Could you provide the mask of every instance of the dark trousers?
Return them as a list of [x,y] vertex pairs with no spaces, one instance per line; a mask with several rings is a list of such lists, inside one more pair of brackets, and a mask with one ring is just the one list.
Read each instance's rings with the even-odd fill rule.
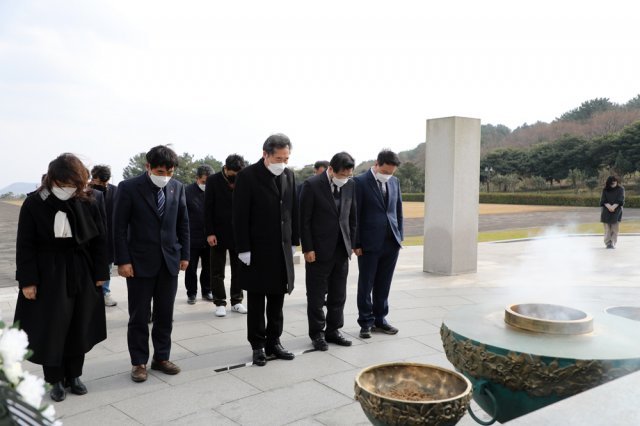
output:
[[43,366],[44,377],[46,382],[52,384],[68,379],[80,377],[82,373],[85,356],[83,353],[82,355],[70,356],[63,356],[63,365],[59,366]]
[[147,364],[149,357],[149,329],[148,322],[150,314],[151,303],[153,299],[153,314],[152,339],[154,350],[153,358],[159,361],[169,360],[170,354],[173,311],[177,287],[177,276],[171,275],[164,262],[157,276],[153,277],[139,277],[127,278],[129,313],[128,331],[127,335],[128,345],[132,365]]
[[[284,294],[268,294],[252,292],[247,292],[247,337],[253,349],[264,348],[266,344],[278,343],[283,330],[283,312]],[[265,311],[266,313],[266,323],[265,320]]]
[[392,279],[399,253],[400,247],[395,239],[387,237],[381,250],[377,252],[371,252],[363,251],[362,255],[358,257],[359,274],[357,300],[359,314],[358,322],[361,327],[371,327],[375,325],[382,325],[386,323],[385,317],[388,313],[388,297]]
[[209,247],[191,247],[189,264],[185,272],[185,285],[188,296],[195,296],[198,290],[197,285],[198,281],[197,270],[199,259],[201,262],[200,284],[202,296],[211,291],[210,286],[210,262]]
[[[326,336],[334,333],[344,326],[344,307],[346,300],[346,286],[349,262],[344,247],[338,247],[330,260],[320,261],[305,264],[306,272],[307,312],[310,338],[314,339],[324,335],[326,326]],[[325,322],[325,315],[323,307],[325,303],[325,294],[327,313]]]
[[227,306],[224,281],[225,277],[226,256],[227,250],[229,253],[230,267],[231,271],[230,288],[230,301],[232,306],[243,301],[243,293],[238,278],[238,268],[239,264],[238,253],[234,250],[217,245],[211,248],[211,287],[214,299],[215,306]]

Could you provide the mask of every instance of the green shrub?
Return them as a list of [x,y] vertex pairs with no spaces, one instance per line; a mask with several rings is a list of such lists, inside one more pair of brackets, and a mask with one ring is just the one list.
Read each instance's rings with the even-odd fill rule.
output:
[[423,202],[424,200],[424,193],[403,193],[402,196],[402,200],[406,202]]
[[[592,207],[598,207],[600,196],[539,193],[535,194],[529,193],[480,193],[479,202],[485,204],[508,204],[531,205],[569,206]],[[404,202],[424,202],[424,193],[406,193],[401,196]],[[627,196],[625,199],[625,207],[632,208],[640,208],[640,196]]]

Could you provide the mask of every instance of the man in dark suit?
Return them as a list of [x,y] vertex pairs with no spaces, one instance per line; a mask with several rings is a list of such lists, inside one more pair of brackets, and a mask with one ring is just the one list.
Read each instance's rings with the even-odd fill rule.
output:
[[[355,164],[353,157],[344,151],[333,156],[326,171],[305,181],[300,201],[300,231],[306,270],[307,312],[309,328],[309,335],[316,350],[324,351],[328,350],[328,342],[349,347],[352,343],[339,332],[344,324],[344,316],[343,312],[346,299],[346,286],[349,262],[353,248],[351,241],[355,242],[356,218],[355,183],[349,179],[352,175]],[[326,322],[324,312],[325,296],[327,309]]]
[[127,339],[132,366],[132,381],[141,382],[147,379],[146,365],[149,357],[149,331],[148,322],[152,299],[154,306],[152,337],[154,351],[151,368],[169,374],[177,374],[181,370],[169,360],[170,354],[173,311],[179,271],[187,269],[190,257],[189,224],[184,186],[178,181],[171,178],[179,160],[176,153],[167,146],[155,146],[146,155],[147,171],[139,176],[125,180],[119,184],[113,216],[115,251],[115,262],[118,266],[118,273],[127,279],[129,318]]
[[210,264],[209,247],[206,240],[205,227],[205,193],[206,181],[209,176],[213,174],[213,168],[207,164],[202,164],[197,168],[196,175],[196,181],[185,188],[185,192],[189,219],[190,237],[190,256],[189,265],[185,272],[185,286],[187,293],[187,300],[188,304],[195,304],[198,291],[198,279],[197,270],[199,262],[201,263],[200,284],[202,298],[213,302],[213,297],[210,285]]
[[[97,165],[92,168],[91,173],[92,180],[89,185],[92,189],[99,191],[103,196],[105,211],[108,249],[107,253],[109,262],[109,268],[110,272],[114,261],[113,225],[112,221],[113,215],[113,207],[117,191],[117,187],[109,183],[111,176],[111,170],[109,166],[105,165]],[[110,280],[106,280],[102,287],[105,306],[112,307],[118,304],[111,296],[110,287]]]
[[[263,158],[238,173],[233,198],[233,225],[238,257],[242,263],[239,268],[240,285],[247,293],[248,314],[247,318],[248,338],[253,350],[253,364],[263,366],[267,363],[266,355],[273,355],[277,358],[291,360],[295,356],[281,345],[280,338],[283,328],[283,309],[284,295],[292,292],[294,285],[293,251],[299,243],[298,228],[298,204],[294,174],[286,168],[292,143],[284,134],[276,134],[268,137],[263,146]],[[265,310],[267,319],[265,324]]]
[[226,316],[227,299],[224,282],[227,251],[229,255],[231,273],[230,284],[230,293],[231,311],[246,315],[247,311],[242,303],[243,299],[243,292],[238,279],[238,254],[235,247],[232,224],[232,197],[235,186],[236,175],[247,165],[242,156],[235,154],[227,156],[223,170],[209,177],[206,182],[205,199],[205,223],[207,242],[210,247],[211,276],[210,283],[213,294],[213,300],[216,306],[215,315],[219,317]]
[[403,237],[402,199],[398,179],[392,176],[401,163],[396,153],[384,149],[379,154],[373,167],[355,178],[358,219],[355,253],[358,257],[359,272],[357,301],[359,314],[358,321],[361,327],[360,338],[370,338],[372,330],[390,334],[396,334],[398,329],[389,324],[386,319],[388,312],[388,297],[391,283]]

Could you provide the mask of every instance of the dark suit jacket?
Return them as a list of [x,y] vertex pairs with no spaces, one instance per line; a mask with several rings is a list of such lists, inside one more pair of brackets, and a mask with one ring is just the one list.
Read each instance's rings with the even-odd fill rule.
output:
[[189,260],[190,254],[189,225],[184,186],[174,178],[164,187],[166,200],[164,214],[160,216],[157,210],[156,194],[158,189],[151,181],[146,172],[139,176],[125,180],[119,184],[115,203],[113,220],[115,249],[115,265],[133,264],[135,277],[152,277],[158,274],[164,260],[169,271],[174,276],[178,276],[180,260]]
[[186,200],[189,220],[190,236],[190,246],[196,248],[208,247],[206,240],[204,220],[205,218],[204,210],[205,196],[205,192],[201,190],[197,183],[193,183],[185,187]]
[[356,216],[355,183],[350,179],[341,189],[341,202],[340,211],[337,209],[332,192],[327,173],[322,173],[306,180],[303,185],[303,189],[300,199],[300,232],[303,252],[315,251],[317,260],[322,261],[332,259],[338,243],[338,239],[341,235],[347,253],[350,258],[355,240]]
[[[241,262],[239,268],[239,278],[242,289],[253,292],[279,294],[292,291],[294,286],[294,273],[292,247],[299,245],[298,212],[298,203],[294,176],[292,170],[286,169],[280,176],[276,177],[265,167],[262,158],[259,161],[247,167],[238,173],[233,198],[233,226],[237,253],[251,251],[251,263],[248,267]],[[280,181],[280,191],[276,183],[276,179]]]
[[403,224],[401,192],[397,178],[393,177],[387,182],[388,194],[388,201],[386,205],[373,173],[370,169],[354,178],[356,185],[357,218],[356,247],[361,248],[365,251],[380,251],[386,238],[389,229],[399,246],[403,239]]
[[205,231],[207,236],[211,235],[215,235],[217,239],[218,245],[227,249],[235,249],[235,242],[232,225],[232,201],[233,191],[226,180],[222,171],[208,177],[206,182],[205,197]]
[[106,188],[100,185],[90,185],[95,191],[99,191],[102,195],[104,199],[104,205],[106,213],[106,221],[108,252],[108,258],[110,263],[113,263],[114,259],[113,225],[112,221],[113,217],[113,208],[117,191],[117,186],[108,183]]

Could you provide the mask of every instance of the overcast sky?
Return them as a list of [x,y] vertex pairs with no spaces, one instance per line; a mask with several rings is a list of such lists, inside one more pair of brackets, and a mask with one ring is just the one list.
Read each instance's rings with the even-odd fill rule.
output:
[[158,144],[172,143],[177,153],[188,152],[200,158],[210,154],[221,160],[235,151],[253,162],[260,157],[262,144],[269,134],[281,131],[290,137],[294,146],[289,165],[301,167],[345,149],[359,161],[372,159],[383,146],[398,151],[409,149],[424,141],[426,119],[455,115],[480,118],[483,124],[505,124],[512,129],[526,122],[550,121],[584,101],[602,96],[622,104],[640,93],[637,17],[630,1],[476,1],[271,1],[0,0],[0,144],[4,161],[0,173],[0,188],[14,182],[37,182],[50,160],[63,152],[79,153],[89,167],[100,162],[112,165],[115,184],[131,156]]

